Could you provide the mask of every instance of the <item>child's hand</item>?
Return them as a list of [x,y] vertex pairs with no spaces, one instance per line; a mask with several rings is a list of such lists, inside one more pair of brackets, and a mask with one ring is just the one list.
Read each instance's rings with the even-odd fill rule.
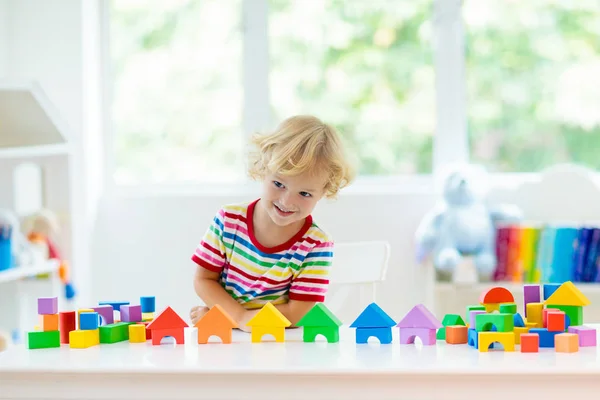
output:
[[249,332],[251,331],[251,327],[245,325],[261,310],[259,309],[256,310],[246,310],[240,319],[239,318],[238,325],[238,329],[243,330],[241,331]]
[[192,322],[192,325],[195,325],[201,318],[203,316],[209,311],[209,308],[205,306],[196,306],[191,309],[190,314],[190,318]]

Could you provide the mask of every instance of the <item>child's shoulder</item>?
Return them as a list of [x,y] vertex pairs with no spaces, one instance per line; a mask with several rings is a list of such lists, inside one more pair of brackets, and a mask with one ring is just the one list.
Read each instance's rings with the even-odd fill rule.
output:
[[304,236],[309,242],[314,242],[315,246],[324,245],[333,245],[333,237],[324,229],[318,224],[313,219],[311,225],[308,230]]
[[217,213],[217,216],[222,219],[230,219],[245,220],[249,208],[252,202],[241,202],[239,203],[229,203],[221,206]]

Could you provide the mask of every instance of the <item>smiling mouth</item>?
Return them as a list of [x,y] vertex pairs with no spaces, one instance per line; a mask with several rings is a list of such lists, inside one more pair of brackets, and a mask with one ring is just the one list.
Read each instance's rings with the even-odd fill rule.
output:
[[274,204],[274,205],[278,212],[282,215],[289,215],[294,213],[294,211],[289,211],[281,208],[276,204]]

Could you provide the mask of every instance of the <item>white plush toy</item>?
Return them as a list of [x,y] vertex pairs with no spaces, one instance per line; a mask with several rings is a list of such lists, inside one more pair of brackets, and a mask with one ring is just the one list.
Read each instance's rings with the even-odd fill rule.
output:
[[473,256],[480,282],[490,280],[496,266],[495,244],[496,240],[496,230],[498,222],[515,222],[522,219],[522,213],[517,207],[510,205],[501,205],[491,206],[485,202],[483,185],[486,181],[482,169],[472,165],[455,167],[447,173],[443,183],[443,198],[437,206],[425,215],[416,232],[417,258],[419,262],[430,256],[436,269],[438,280],[451,280],[454,271],[463,256]]

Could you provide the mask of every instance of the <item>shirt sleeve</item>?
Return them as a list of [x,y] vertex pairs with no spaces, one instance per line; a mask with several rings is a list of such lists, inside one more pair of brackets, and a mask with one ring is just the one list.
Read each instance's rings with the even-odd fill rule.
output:
[[333,258],[333,242],[330,241],[317,244],[307,255],[298,273],[292,280],[289,295],[290,300],[306,301],[323,302],[329,285],[329,273]]
[[214,217],[213,220],[204,235],[191,258],[196,264],[209,270],[215,272],[221,272],[227,260],[226,259],[225,246],[223,240],[224,221],[225,215],[224,210],[220,210]]

